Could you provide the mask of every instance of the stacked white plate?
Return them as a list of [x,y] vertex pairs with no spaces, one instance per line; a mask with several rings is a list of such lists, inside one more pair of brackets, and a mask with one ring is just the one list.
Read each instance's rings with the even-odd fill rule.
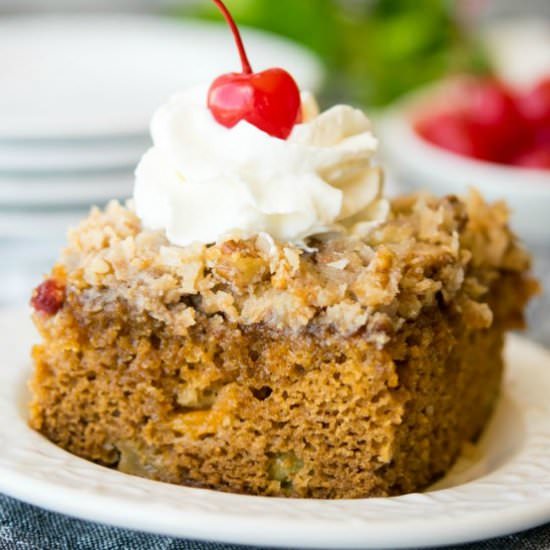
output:
[[[149,143],[148,126],[153,109],[174,92],[200,82],[208,82],[220,74],[239,69],[239,60],[228,29],[224,26],[148,16],[112,14],[61,15],[9,16],[0,18],[0,65],[2,72],[0,91],[0,259],[0,302],[19,301],[56,256],[68,226],[77,222],[93,204],[102,205],[112,198],[123,199],[131,194],[134,167]],[[259,70],[272,66],[283,66],[293,73],[303,88],[317,90],[322,77],[322,69],[314,56],[286,40],[256,31],[244,30],[244,37],[254,69]]]

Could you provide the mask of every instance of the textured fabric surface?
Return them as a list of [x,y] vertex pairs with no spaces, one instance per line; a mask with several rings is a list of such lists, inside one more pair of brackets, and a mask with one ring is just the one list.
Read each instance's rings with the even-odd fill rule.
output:
[[[121,549],[152,550],[231,550],[245,547],[233,545],[210,544],[193,541],[179,540],[167,537],[138,533],[122,529],[114,528],[70,518],[19,502],[4,496],[0,496],[0,550],[117,550]],[[460,546],[446,547],[447,549],[476,550],[497,550],[510,549],[541,550],[550,548],[550,524],[515,535],[493,539],[479,543]]]
[[[235,550],[244,547],[196,542],[134,532],[69,518],[59,514],[48,512],[7,497],[0,495],[0,550],[117,550],[121,549],[142,550]],[[543,526],[513,535],[461,546],[446,547],[446,550],[456,549],[467,550],[550,550],[550,523]],[[550,295],[546,293],[532,304],[529,315],[530,327],[529,336],[550,348]],[[550,289],[550,249],[537,251],[536,271],[545,288]]]

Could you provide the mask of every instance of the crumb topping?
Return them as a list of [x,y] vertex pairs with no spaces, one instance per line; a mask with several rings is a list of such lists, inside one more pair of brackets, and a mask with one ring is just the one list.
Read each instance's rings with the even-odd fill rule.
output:
[[425,195],[402,197],[393,201],[389,220],[362,235],[331,233],[309,238],[306,250],[274,240],[266,233],[247,240],[230,240],[210,245],[195,244],[185,247],[172,246],[162,233],[143,229],[131,209],[112,201],[104,211],[93,209],[88,217],[69,234],[69,242],[56,272],[63,271],[69,293],[73,288],[91,306],[104,307],[106,302],[123,299],[132,307],[159,320],[174,325],[178,333],[184,335],[200,316],[220,316],[231,323],[250,325],[259,323],[276,330],[329,330],[348,335],[364,330],[368,339],[381,347],[407,321],[415,319],[424,310],[441,301],[464,315],[471,326],[485,329],[492,323],[492,312],[484,300],[491,284],[502,271],[523,272],[529,267],[529,257],[507,227],[508,213],[504,203],[486,204],[477,192],[471,191],[463,201],[453,196],[438,199]]

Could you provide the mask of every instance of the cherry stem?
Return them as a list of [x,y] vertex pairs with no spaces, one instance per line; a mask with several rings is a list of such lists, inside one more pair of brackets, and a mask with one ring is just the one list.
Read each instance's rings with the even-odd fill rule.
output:
[[242,72],[245,74],[250,74],[253,72],[249,61],[246,52],[241,36],[240,32],[232,16],[222,0],[212,0],[219,9],[224,17],[232,32],[237,46],[242,66]]

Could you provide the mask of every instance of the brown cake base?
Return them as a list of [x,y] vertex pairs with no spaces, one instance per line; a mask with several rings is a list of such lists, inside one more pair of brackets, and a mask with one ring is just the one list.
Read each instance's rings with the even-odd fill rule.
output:
[[[32,383],[31,425],[60,446],[80,456],[125,472],[173,483],[251,494],[323,498],[348,498],[393,495],[422,489],[449,470],[465,442],[474,441],[486,424],[500,391],[504,331],[521,324],[522,308],[535,286],[524,274],[529,262],[510,236],[504,265],[475,264],[476,229],[464,222],[460,203],[450,203],[452,218],[463,231],[462,244],[455,257],[448,257],[447,246],[416,234],[405,259],[396,255],[402,239],[389,243],[387,230],[403,226],[419,228],[413,202],[394,205],[395,218],[384,231],[384,244],[369,244],[374,253],[344,284],[350,289],[369,268],[370,292],[341,293],[338,321],[327,322],[323,315],[338,303],[312,309],[311,316],[298,326],[272,312],[266,319],[244,319],[252,298],[277,288],[281,296],[301,296],[309,305],[327,285],[327,279],[311,282],[327,254],[332,264],[335,249],[353,265],[349,242],[319,243],[318,252],[299,256],[298,282],[274,283],[274,275],[252,279],[262,267],[248,244],[216,245],[215,261],[205,260],[203,277],[216,274],[216,292],[220,292],[220,280],[229,281],[222,291],[235,297],[228,306],[225,294],[218,300],[217,309],[207,300],[208,291],[183,292],[173,303],[193,310],[193,320],[182,330],[183,310],[179,309],[177,320],[153,309],[149,294],[122,281],[113,260],[110,280],[95,252],[113,249],[113,240],[105,240],[82,252],[81,240],[77,263],[73,249],[51,275],[65,291],[60,311],[34,314],[44,342],[33,349],[36,367]],[[389,290],[396,265],[401,273],[418,273],[413,277],[401,276],[391,299],[376,297],[373,288]],[[95,225],[113,228],[112,213],[95,213]],[[448,266],[466,265],[459,276]],[[93,270],[95,279],[85,271],[91,264],[102,268]],[[429,211],[436,212],[442,203],[434,201]],[[243,273],[253,281],[240,285]],[[124,227],[136,236],[141,229]],[[437,283],[427,295],[428,281]],[[175,269],[184,271],[189,259]],[[138,272],[151,271],[151,262]],[[360,310],[354,305],[369,300]],[[494,242],[483,236],[486,247]],[[117,244],[128,238],[122,233]]]

